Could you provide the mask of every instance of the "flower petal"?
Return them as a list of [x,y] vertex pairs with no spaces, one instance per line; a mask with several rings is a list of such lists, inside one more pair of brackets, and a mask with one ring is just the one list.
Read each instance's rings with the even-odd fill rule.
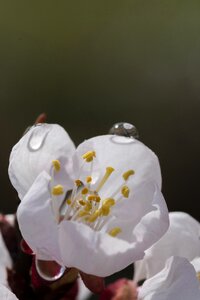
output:
[[141,259],[144,255],[144,251],[162,236],[168,228],[168,213],[165,202],[158,188],[155,185],[155,190],[153,195],[152,204],[154,210],[150,211],[144,215],[136,226],[134,222],[129,221],[128,228],[126,223],[126,228],[132,237],[126,240],[117,237],[113,238],[106,233],[101,231],[95,231],[87,225],[78,222],[66,221],[61,222],[59,226],[59,240],[62,258],[66,266],[71,267],[75,267],[86,273],[104,277],[112,274],[124,268],[135,260]]
[[19,227],[23,237],[28,244],[34,252],[38,259],[45,260],[54,260],[61,264],[62,264],[59,248],[58,241],[57,225],[54,219],[51,208],[50,197],[49,193],[48,186],[50,180],[50,176],[44,171],[38,176],[21,203],[20,204],[17,211],[17,216]]
[[85,153],[92,150],[96,152],[96,157],[93,164],[93,173],[99,177],[103,176],[105,169],[109,166],[113,167],[116,171],[112,173],[112,180],[105,187],[107,193],[112,193],[122,182],[122,174],[132,168],[135,172],[134,176],[131,176],[130,181],[133,181],[133,187],[136,187],[144,182],[152,181],[157,183],[160,188],[161,184],[161,179],[160,168],[157,156],[146,146],[142,143],[135,139],[110,135],[108,135],[95,137],[88,140],[79,145],[75,153],[74,160],[74,172],[78,178],[80,167],[82,176],[80,179],[84,180],[86,175],[90,172],[90,164],[87,163],[83,165],[82,156]]
[[6,246],[3,239],[1,232],[0,233],[0,283],[6,286],[8,286],[7,277],[7,268],[10,269],[12,268],[12,261]]
[[49,171],[51,167],[52,160],[58,159],[63,161],[67,169],[71,167],[70,159],[75,150],[74,145],[66,131],[60,126],[56,124],[41,124],[32,127],[20,140],[13,148],[10,156],[9,171],[9,176],[12,183],[19,195],[19,198],[22,199],[38,175],[44,170]]
[[186,258],[190,261],[196,257],[200,257],[200,226],[199,222],[186,213],[180,212],[171,212],[169,215],[170,221],[170,225],[169,229],[165,235],[156,243],[149,249],[147,250],[143,261],[135,263],[135,275],[134,279],[137,281],[144,278],[144,273],[146,279],[151,277],[163,269],[166,261],[170,256],[181,256]]
[[17,300],[18,298],[7,288],[3,285],[0,285],[0,299],[3,300]]
[[171,299],[176,300],[200,300],[200,292],[198,280],[197,280],[195,271],[192,265],[185,258],[177,257],[171,257],[167,262],[165,268],[160,272],[153,277],[145,281],[143,285],[139,291],[139,300],[167,300]]

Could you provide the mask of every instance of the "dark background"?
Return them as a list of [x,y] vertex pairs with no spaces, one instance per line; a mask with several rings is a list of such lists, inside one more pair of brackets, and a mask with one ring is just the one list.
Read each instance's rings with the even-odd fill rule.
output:
[[86,1],[41,1],[1,1],[0,8],[0,138],[1,142],[0,155],[0,176],[1,198],[0,210],[5,213],[14,212],[17,206],[17,197],[9,182],[7,171],[9,155],[12,147],[18,140],[26,127],[32,123],[40,112],[46,111],[49,123],[58,123],[65,127],[76,144],[92,136],[106,133],[114,122],[125,121],[135,124],[139,131],[141,140],[156,152],[160,160],[163,177],[163,192],[170,210],[184,210],[199,219],[199,192],[200,188],[199,173],[199,162],[200,144],[199,139],[200,117],[200,1],[157,0]]

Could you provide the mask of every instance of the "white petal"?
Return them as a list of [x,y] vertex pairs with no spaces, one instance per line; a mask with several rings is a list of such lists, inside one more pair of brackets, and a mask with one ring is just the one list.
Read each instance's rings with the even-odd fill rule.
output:
[[10,269],[12,268],[12,261],[9,253],[3,239],[1,232],[0,233],[0,283],[5,285],[8,286],[7,277],[7,268]]
[[17,300],[18,298],[7,288],[3,285],[0,285],[0,299],[3,300]]
[[[59,226],[59,237],[62,259],[67,267],[75,267],[86,273],[104,277],[112,274],[124,268],[132,262],[141,258],[144,256],[144,251],[162,236],[168,228],[168,213],[165,202],[161,194],[157,188],[153,194],[151,210],[145,213],[136,225],[133,217],[133,222],[130,221],[125,224],[119,220],[117,224],[113,223],[113,226],[118,225],[122,228],[122,232],[126,230],[130,234],[129,238],[123,235],[115,238],[111,237],[106,233],[101,231],[95,231],[88,226],[81,223],[69,221],[63,221]],[[137,214],[137,211],[133,212],[133,214]]]
[[194,266],[196,273],[200,273],[200,257],[197,257],[191,261],[191,264]]
[[[106,167],[110,166],[115,169],[105,187],[107,193],[112,193],[115,188],[122,184],[122,174],[128,170],[132,169],[135,171],[135,175],[130,177],[130,182],[133,181],[133,187],[136,187],[144,182],[152,181],[157,183],[160,188],[161,184],[161,179],[160,168],[157,156],[147,147],[142,143],[137,140],[129,138],[110,135],[103,136],[98,136],[87,140],[78,146],[74,158],[74,171],[77,177],[79,177],[79,170],[83,163],[82,155],[87,152],[92,150],[96,152],[96,158],[94,158],[93,167],[93,173],[95,173],[98,178],[104,174]],[[90,163],[85,163],[81,170],[82,177],[79,179],[84,179],[90,170]]]
[[145,268],[146,275],[145,278],[150,278],[158,272],[162,270],[164,266],[167,259],[171,256],[181,256],[186,258],[190,261],[196,257],[200,257],[200,226],[199,222],[186,213],[180,212],[173,212],[169,214],[170,222],[170,226],[166,234],[155,244],[151,248],[147,250],[143,262],[135,263],[135,275],[134,279],[137,281],[143,278]]
[[167,300],[171,299],[172,300],[200,300],[200,293],[198,280],[197,280],[195,271],[192,265],[185,258],[177,257],[171,257],[167,262],[165,268],[160,272],[153,277],[145,281],[143,285],[139,291],[139,300]]
[[81,278],[78,278],[78,293],[77,300],[85,300],[89,298],[92,294],[88,288],[87,289]]
[[27,132],[13,148],[10,156],[9,171],[9,176],[12,183],[19,195],[19,198],[22,199],[38,175],[45,169],[48,173],[51,166],[52,160],[58,159],[62,161],[66,169],[71,168],[71,157],[74,153],[75,149],[74,145],[66,131],[60,126],[56,124],[39,124],[41,125],[34,126]]
[[55,260],[61,264],[60,252],[59,249],[58,240],[57,225],[54,219],[51,208],[50,197],[49,193],[48,186],[50,179],[49,175],[45,172],[42,172],[37,178],[20,204],[17,211],[17,216],[19,227],[23,237],[28,244],[35,253],[38,259],[47,260]]

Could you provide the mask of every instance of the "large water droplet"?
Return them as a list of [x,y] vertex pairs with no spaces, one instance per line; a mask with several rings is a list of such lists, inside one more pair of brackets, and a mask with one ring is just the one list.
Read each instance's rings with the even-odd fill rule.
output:
[[114,124],[109,131],[110,134],[121,136],[133,138],[138,138],[139,136],[138,132],[135,126],[129,123],[123,122],[119,122]]
[[33,129],[33,130],[29,138],[28,143],[28,147],[29,151],[34,152],[40,150],[43,146],[45,142],[47,136],[50,130],[50,128],[48,124],[37,124]]
[[62,266],[60,266],[57,262],[53,261],[48,261],[40,260],[36,259],[35,262],[36,269],[40,277],[48,281],[53,281],[57,280],[62,277],[66,270],[66,268]]

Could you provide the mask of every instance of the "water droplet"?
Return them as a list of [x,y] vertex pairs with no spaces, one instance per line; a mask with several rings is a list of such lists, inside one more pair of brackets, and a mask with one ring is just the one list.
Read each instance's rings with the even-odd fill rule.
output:
[[111,135],[111,140],[113,143],[120,144],[125,144],[123,145],[134,143],[136,140],[133,138],[129,138],[122,136],[117,135],[113,135],[112,137]]
[[109,131],[109,134],[113,134],[114,135],[127,137],[134,138],[138,138],[139,136],[138,132],[135,126],[129,123],[123,122],[119,122],[114,124]]
[[48,124],[36,124],[38,125],[34,126],[33,130],[29,138],[28,143],[28,147],[29,151],[34,152],[40,150],[43,146],[45,142],[45,140],[50,130],[50,128]]
[[60,279],[63,275],[65,273],[66,269],[65,267],[59,265],[57,262],[53,261],[48,261],[40,260],[36,259],[35,262],[36,269],[40,277],[48,281],[54,281]]

